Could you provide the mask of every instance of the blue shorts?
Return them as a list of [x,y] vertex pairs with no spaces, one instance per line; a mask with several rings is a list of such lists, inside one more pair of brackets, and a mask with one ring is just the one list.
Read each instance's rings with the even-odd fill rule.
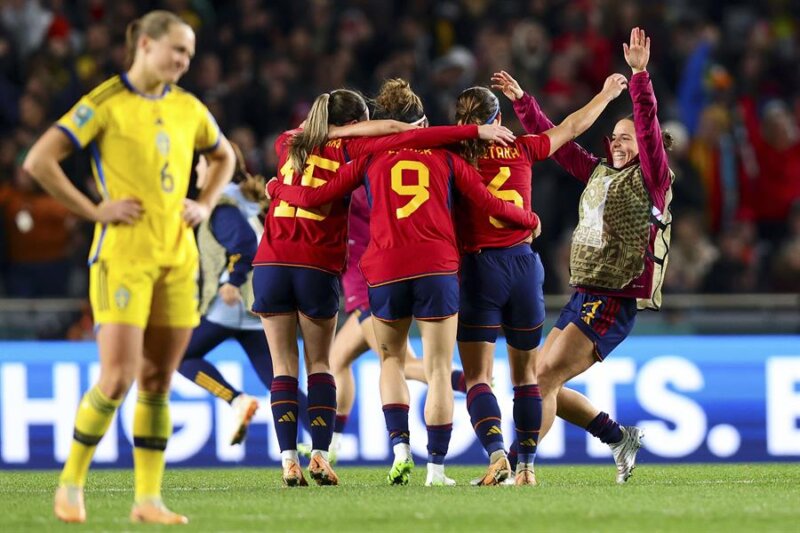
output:
[[254,303],[251,311],[263,315],[288,314],[298,312],[312,319],[325,319],[335,317],[339,308],[339,281],[336,275],[312,268],[273,265],[255,266],[253,278]]
[[369,287],[369,298],[372,315],[380,320],[391,321],[412,317],[418,320],[432,320],[448,318],[458,313],[459,305],[459,288],[458,277],[454,274],[448,275],[430,275],[373,287]]
[[354,313],[356,313],[357,319],[360,324],[371,317],[372,313],[370,307],[366,306],[361,306],[355,309]]
[[520,350],[532,350],[540,345],[545,311],[543,291],[544,271],[539,255],[532,250],[529,244],[522,244],[509,248],[484,250],[478,253],[465,255],[462,260],[461,273],[461,301],[459,315],[458,342],[495,342],[501,325],[504,331],[508,345]]
[[594,343],[596,359],[603,361],[630,333],[634,327],[637,310],[636,300],[632,298],[623,298],[598,295],[577,291],[563,309],[554,327],[563,330],[569,323],[573,323]]

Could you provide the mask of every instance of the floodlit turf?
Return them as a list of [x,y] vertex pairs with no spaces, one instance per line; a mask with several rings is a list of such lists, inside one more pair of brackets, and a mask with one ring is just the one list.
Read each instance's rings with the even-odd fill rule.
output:
[[[169,469],[165,482],[165,500],[174,510],[190,516],[190,530],[221,532],[238,531],[282,532],[287,531],[399,531],[410,533],[425,531],[623,531],[796,531],[800,520],[800,464],[789,464],[699,465],[672,466],[642,465],[626,486],[614,485],[614,466],[539,466],[539,487],[470,487],[468,480],[482,471],[476,467],[448,467],[448,473],[458,481],[458,487],[424,488],[424,464],[416,468],[409,487],[390,487],[385,484],[386,468],[338,468],[342,487],[281,488],[278,469]],[[61,524],[52,516],[52,495],[58,473],[52,472],[5,471],[0,473],[0,531],[109,531],[154,529],[131,525],[127,518],[132,498],[132,474],[127,471],[95,470],[86,493],[88,520],[83,528]]]

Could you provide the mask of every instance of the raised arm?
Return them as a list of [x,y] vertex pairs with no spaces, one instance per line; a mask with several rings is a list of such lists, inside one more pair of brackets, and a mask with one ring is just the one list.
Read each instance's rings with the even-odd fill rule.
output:
[[396,134],[419,128],[410,124],[394,120],[366,120],[343,126],[329,126],[328,138],[333,139],[349,137],[369,137],[382,136]]
[[494,124],[488,125],[439,126],[424,128],[418,128],[396,135],[374,138],[361,138],[350,141],[347,146],[348,156],[354,158],[390,150],[404,149],[420,149],[438,147],[457,143],[463,140],[479,138],[496,142],[504,146],[515,140],[513,133],[505,127]]
[[547,135],[551,140],[549,157],[565,144],[573,140],[588,129],[594,123],[610,102],[617,98],[628,85],[627,79],[621,74],[613,74],[606,79],[603,89],[587,104],[571,114],[559,125],[543,132],[543,135]]
[[[513,225],[528,229],[535,230],[539,229],[539,218],[535,213],[523,209],[510,202],[501,200],[491,194],[483,183],[480,174],[471,166],[458,156],[447,154],[451,159],[457,189],[466,196],[468,200],[478,206],[491,216]],[[535,231],[535,237],[540,233]]]
[[[492,79],[494,83],[491,87],[499,89],[513,102],[515,112],[527,132],[537,134],[551,129],[555,126],[544,113],[538,103],[531,95],[524,93],[517,82],[504,70],[493,75]],[[582,182],[587,182],[594,169],[599,163],[599,159],[574,142],[569,142],[551,155],[559,165]]]
[[629,89],[633,103],[634,123],[639,151],[639,158],[646,187],[650,191],[665,191],[669,186],[671,181],[666,152],[664,147],[660,124],[657,117],[657,104],[649,74],[646,70],[650,51],[650,40],[640,28],[634,28],[631,32],[630,45],[623,44],[625,58],[632,70],[633,75],[630,82]]
[[340,167],[335,177],[319,187],[315,188],[285,184],[274,178],[267,183],[266,193],[269,198],[282,200],[299,207],[309,208],[321,206],[341,197],[354,190],[361,184],[368,158],[360,158]]

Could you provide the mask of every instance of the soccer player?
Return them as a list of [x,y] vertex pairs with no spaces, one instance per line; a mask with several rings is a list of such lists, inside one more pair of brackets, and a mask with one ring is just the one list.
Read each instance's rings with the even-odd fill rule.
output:
[[[75,213],[97,223],[90,258],[90,298],[95,319],[101,368],[99,380],[81,400],[76,419],[73,442],[56,491],[54,508],[57,518],[69,522],[85,522],[83,489],[93,453],[135,378],[139,384],[133,425],[135,501],[130,517],[133,522],[184,524],[188,519],[165,508],[161,496],[165,449],[172,430],[168,402],[171,377],[179,363],[199,318],[197,310],[197,286],[198,258],[192,227],[207,218],[221,191],[231,177],[234,165],[233,151],[203,103],[175,85],[188,68],[195,51],[195,37],[191,28],[174,13],[154,10],[127,26],[129,69],[94,88],[35,143],[23,166],[43,187]],[[96,205],[73,186],[59,164],[71,151],[89,146],[93,170],[103,200]],[[194,151],[203,152],[209,161],[207,184],[196,202],[186,198]]]
[[[404,376],[405,356],[411,319],[416,318],[422,336],[425,373],[429,388],[425,408],[429,452],[426,485],[451,485],[456,483],[445,475],[444,462],[452,430],[453,399],[450,380],[458,310],[458,278],[459,256],[451,213],[453,194],[458,190],[498,219],[529,229],[539,228],[536,215],[492,196],[481,183],[479,174],[459,157],[438,149],[392,150],[355,160],[339,171],[336,178],[317,188],[290,186],[272,180],[268,185],[268,195],[307,208],[325,204],[355,189],[363,183],[366,187],[370,206],[370,242],[359,264],[369,287],[369,298],[376,338],[380,347],[381,365],[380,387],[384,413],[395,456],[388,480],[391,484],[406,484],[413,465],[409,444],[408,414],[409,392]],[[404,80],[391,80],[385,83],[376,99],[377,114],[409,123],[427,123],[421,101]]]
[[[542,413],[540,390],[536,382],[535,361],[545,312],[543,291],[544,271],[538,255],[531,248],[532,236],[529,230],[509,227],[468,204],[459,212],[457,228],[465,255],[462,259],[458,334],[459,348],[467,386],[467,407],[477,436],[490,458],[488,471],[477,481],[477,485],[497,485],[510,476],[501,427],[501,411],[490,386],[494,356],[494,344],[501,325],[506,336],[511,380],[514,387],[514,419],[519,460],[516,466],[515,485],[536,485],[533,465]],[[614,74],[607,79],[602,91],[585,106],[565,119],[563,123],[538,135],[524,135],[506,148],[481,141],[462,141],[461,154],[478,168],[489,191],[497,197],[530,210],[531,198],[532,163],[548,158],[556,150],[591,126],[606,106],[624,90],[628,81],[620,74]],[[456,119],[459,124],[500,123],[502,118],[497,97],[486,87],[472,87],[462,92],[456,102]]]
[[[607,414],[596,409],[583,395],[563,387],[564,383],[605,358],[628,336],[634,325],[637,309],[659,309],[661,301],[661,284],[666,266],[671,220],[669,208],[673,175],[669,168],[665,149],[671,144],[671,137],[662,134],[656,114],[656,100],[646,67],[649,59],[650,40],[640,28],[631,30],[630,43],[623,45],[625,60],[632,70],[629,89],[633,103],[633,115],[617,122],[608,143],[607,159],[601,159],[588,153],[576,143],[569,143],[554,153],[555,160],[574,176],[586,184],[579,208],[580,221],[573,234],[570,262],[571,284],[577,288],[547,338],[536,368],[543,401],[542,438],[549,429],[556,414],[586,429],[611,447],[617,467],[617,483],[624,483],[633,471],[643,432],[634,426],[622,427]],[[526,95],[509,75],[501,71],[493,79],[514,104],[515,110],[528,132],[547,131],[553,126],[532,97]]]
[[[231,445],[243,443],[249,425],[259,406],[257,399],[237,389],[224,378],[215,366],[204,358],[213,349],[227,339],[235,339],[243,349],[264,386],[269,390],[273,379],[271,358],[260,320],[249,311],[253,299],[252,280],[252,264],[263,229],[259,216],[266,206],[264,194],[264,177],[251,175],[246,169],[244,159],[238,147],[232,143],[237,163],[232,183],[228,184],[208,219],[199,225],[197,235],[201,266],[200,325],[194,330],[186,352],[177,371],[232,406],[236,415],[237,425],[231,439]],[[201,157],[197,166],[198,186],[202,188],[207,168],[206,160]],[[307,406],[305,394],[299,393],[299,404]],[[304,413],[300,419],[309,430],[311,428]]]
[[[260,314],[272,356],[275,376],[271,393],[272,411],[282,457],[283,481],[286,486],[302,486],[306,484],[299,465],[297,450],[297,426],[298,350],[296,332],[298,323],[303,334],[305,363],[308,374],[308,414],[311,421],[312,450],[308,473],[320,485],[336,485],[339,481],[329,462],[327,455],[331,439],[336,409],[336,386],[330,371],[329,354],[334,334],[339,303],[339,276],[346,262],[347,202],[340,200],[316,209],[299,207],[284,201],[272,202],[266,218],[264,233],[255,258],[253,311]],[[379,135],[398,131],[397,121],[359,124],[369,118],[366,102],[360,94],[347,90],[335,90],[316,99],[301,129],[285,132],[276,141],[275,146],[279,159],[279,173],[285,183],[317,188],[334,176],[337,169],[353,158],[390,149],[452,143],[479,136],[500,140],[513,138],[508,130],[494,126],[482,128],[449,126],[429,130],[403,125],[408,131],[394,136],[329,140],[329,127],[351,124],[350,133]]]

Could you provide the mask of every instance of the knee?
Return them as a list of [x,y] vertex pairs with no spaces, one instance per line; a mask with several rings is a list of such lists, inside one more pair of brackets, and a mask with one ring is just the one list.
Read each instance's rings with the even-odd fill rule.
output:
[[169,392],[173,372],[168,369],[149,366],[141,370],[138,381],[139,388],[148,392],[163,393]]
[[561,380],[558,368],[549,361],[544,361],[536,366],[535,375],[540,389],[543,396],[556,393],[563,383]]
[[464,366],[463,371],[466,385],[468,389],[475,385],[483,383],[490,384],[492,380],[492,377],[489,372],[488,368],[472,368],[468,366]]
[[119,400],[125,397],[133,382],[134,378],[133,374],[127,374],[123,372],[102,373],[98,382],[98,386],[103,394],[109,398]]

